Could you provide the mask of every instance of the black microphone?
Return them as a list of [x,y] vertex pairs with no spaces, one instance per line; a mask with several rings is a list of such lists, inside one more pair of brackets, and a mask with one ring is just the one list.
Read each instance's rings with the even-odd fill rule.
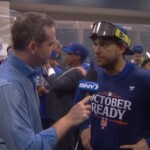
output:
[[[97,81],[98,75],[97,76],[97,71],[93,69],[92,68],[89,72],[88,71],[84,80],[80,80],[79,85],[78,87],[80,92],[78,94],[76,97],[76,101],[77,103],[79,99],[80,100],[84,97],[91,95],[91,96],[96,93],[99,89],[99,85]],[[78,149],[78,147],[82,147],[80,136],[80,132],[78,138],[75,149],[76,150]],[[89,120],[86,120],[86,124],[90,125],[89,124]],[[82,130],[82,125],[81,128]]]
[[86,78],[86,80],[90,81],[97,82],[97,71],[95,69],[91,69],[88,73],[87,71]]
[[87,73],[87,74],[85,78],[85,80],[80,80],[79,85],[79,89],[80,89],[86,92],[85,96],[86,95],[92,95],[98,91],[99,87],[99,85],[97,81],[98,75],[97,76],[97,71],[93,69],[91,70]]

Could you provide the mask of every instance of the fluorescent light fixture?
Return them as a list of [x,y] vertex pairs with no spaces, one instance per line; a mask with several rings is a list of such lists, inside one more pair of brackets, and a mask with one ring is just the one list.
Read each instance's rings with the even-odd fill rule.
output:
[[146,52],[146,54],[150,59],[150,53],[148,52]]
[[130,26],[124,26],[122,27],[128,30],[132,30],[132,27]]

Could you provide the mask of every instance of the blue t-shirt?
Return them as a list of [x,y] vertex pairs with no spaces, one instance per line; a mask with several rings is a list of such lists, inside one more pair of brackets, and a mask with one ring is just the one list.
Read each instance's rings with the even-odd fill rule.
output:
[[102,68],[97,69],[98,74],[99,90],[94,96],[91,101],[92,110],[91,121],[91,142],[93,150],[119,150],[119,145],[129,144],[133,144],[137,143],[140,139],[149,137],[150,125],[149,127],[150,117],[150,91],[149,93],[150,85],[150,72],[142,69],[130,63],[127,63],[123,70],[119,74],[115,76],[111,76],[105,73]]
[[53,68],[57,76],[58,77],[63,74],[64,70],[63,72],[63,68],[62,70],[59,66],[55,65]]

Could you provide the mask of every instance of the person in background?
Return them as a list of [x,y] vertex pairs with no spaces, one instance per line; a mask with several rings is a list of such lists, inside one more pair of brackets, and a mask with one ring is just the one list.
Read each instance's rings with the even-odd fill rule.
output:
[[[53,78],[53,85],[51,81],[50,85],[52,85],[52,89],[49,93],[48,95],[47,106],[47,114],[51,120],[51,124],[58,120],[63,116],[67,114],[70,109],[74,104],[73,100],[79,83],[79,81],[85,77],[87,71],[82,65],[82,64],[88,55],[88,50],[83,44],[74,42],[68,46],[64,47],[63,46],[63,50],[66,54],[66,63],[70,68],[70,69],[66,71],[60,76],[54,80]],[[56,146],[55,150],[74,150],[78,134],[78,130],[79,129],[75,128],[71,130],[66,134],[66,135]],[[51,77],[52,76],[48,77],[51,78]]]
[[57,78],[58,77],[63,74],[64,71],[63,70],[60,66],[58,62],[57,63],[57,58],[58,52],[54,50],[53,50],[50,55],[49,59],[46,65],[46,67],[48,71],[48,76],[53,75],[51,74],[56,74]]
[[0,65],[6,60],[4,59],[0,59]]
[[58,58],[60,53],[61,53],[62,48],[63,46],[59,40],[55,40],[54,44],[53,45],[53,51],[54,49],[57,53],[57,57],[55,58]]
[[53,56],[51,57],[55,58],[56,63],[56,67],[59,66],[57,67],[64,71],[66,71],[68,69],[66,64],[64,60],[66,55],[65,54],[62,49],[63,47],[63,46],[59,40],[56,40],[56,41],[53,46],[53,55],[52,53]]
[[141,61],[143,52],[143,46],[141,45],[135,45],[133,48],[134,55],[132,57],[131,62],[139,66],[141,66],[141,63],[142,59]]
[[150,58],[148,58],[144,60],[141,66],[141,67],[145,69],[150,70]]
[[[126,29],[120,26],[107,22],[99,21],[94,23],[90,37],[94,44],[95,48],[95,52],[97,64],[99,66],[96,70],[97,76],[96,80],[100,87],[95,92],[90,102],[91,102],[92,109],[91,113],[90,120],[81,125],[81,137],[83,145],[86,150],[118,150],[122,149],[143,150],[149,150],[150,148],[150,94],[149,90],[150,88],[150,72],[144,70],[130,62],[125,61],[125,55],[133,55],[133,51],[129,49],[130,43],[130,38],[127,33]],[[78,102],[79,98],[75,101]]]
[[94,56],[93,52],[89,51],[89,54],[88,55],[82,64],[82,65],[87,71],[91,71],[89,70],[96,68],[96,65]]
[[11,52],[12,54],[12,46],[10,45],[8,46],[6,52],[7,50],[7,56],[5,57],[0,59],[0,65],[7,60],[7,57]]
[[46,110],[46,106],[47,94],[49,90],[50,86],[46,80],[45,77],[46,79],[46,75],[44,71],[44,66],[39,66],[41,67],[36,67],[35,70],[36,74],[35,83],[36,89],[39,97],[40,103],[40,109],[39,107],[41,119],[43,129],[47,129],[49,126],[49,118],[47,117]]
[[36,74],[34,68],[46,64],[50,54],[52,50],[52,46],[56,39],[55,23],[53,19],[49,16],[45,14],[32,12],[30,13],[26,13],[16,18],[11,31],[12,37],[13,49],[12,54],[9,55],[7,59],[0,67],[0,121],[0,150],[50,150],[54,149],[56,143],[62,139],[65,134],[72,128],[77,125],[81,123],[89,117],[91,106],[87,104],[87,103],[91,97],[87,97],[80,102],[71,109],[66,115],[61,118],[49,128],[45,130],[42,129],[40,116],[39,111],[39,99],[35,88],[35,78]]
[[9,45],[7,48],[7,55],[11,54],[12,52],[12,45]]
[[49,76],[53,74],[56,74],[57,77],[61,75],[64,71],[63,70],[60,66],[60,62],[57,61],[61,59],[62,47],[62,45],[59,40],[56,40],[53,45],[52,48],[53,46],[52,50],[53,49],[48,60],[47,64],[45,65],[48,73],[48,77]]

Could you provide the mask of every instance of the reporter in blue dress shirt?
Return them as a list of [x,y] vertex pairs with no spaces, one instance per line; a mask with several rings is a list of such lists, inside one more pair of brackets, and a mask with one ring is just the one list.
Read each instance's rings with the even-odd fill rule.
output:
[[51,48],[56,38],[55,35],[55,24],[53,20],[45,14],[35,13],[27,13],[17,18],[17,19],[13,25],[12,32],[13,52],[9,55],[7,60],[0,67],[0,131],[0,150],[52,150],[55,146],[56,142],[60,140],[70,128],[75,126],[86,120],[89,116],[91,106],[86,104],[91,97],[87,97],[81,102],[76,105],[69,111],[67,115],[62,118],[51,127],[45,130],[42,130],[41,122],[39,112],[39,99],[37,93],[35,89],[35,72],[33,68],[37,66],[44,65],[49,57],[49,53],[51,52],[52,48]]

